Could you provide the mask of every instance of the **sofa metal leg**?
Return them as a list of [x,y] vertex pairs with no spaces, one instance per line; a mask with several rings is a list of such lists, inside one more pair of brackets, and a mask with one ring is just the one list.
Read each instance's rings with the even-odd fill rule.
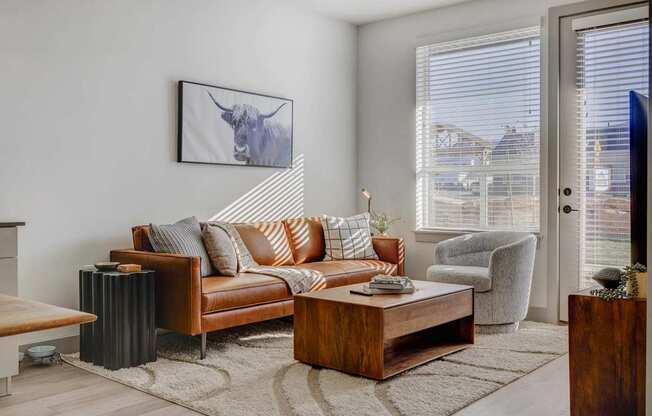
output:
[[201,336],[201,342],[200,359],[204,359],[206,358],[207,338],[207,333],[202,333]]

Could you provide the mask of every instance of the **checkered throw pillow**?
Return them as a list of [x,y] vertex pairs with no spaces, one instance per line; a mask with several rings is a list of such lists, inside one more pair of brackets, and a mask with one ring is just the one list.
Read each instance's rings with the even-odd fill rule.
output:
[[324,232],[325,246],[325,260],[349,260],[372,259],[379,259],[373,248],[369,224],[370,217],[368,213],[364,213],[350,217],[333,217],[324,215],[321,219]]

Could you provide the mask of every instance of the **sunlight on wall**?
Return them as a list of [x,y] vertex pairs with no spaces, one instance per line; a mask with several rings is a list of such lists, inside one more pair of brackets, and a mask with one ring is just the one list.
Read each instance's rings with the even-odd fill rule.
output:
[[234,223],[241,222],[251,222],[274,221],[282,219],[300,217],[304,215],[304,157],[302,153],[293,159],[293,168],[275,173],[209,219],[211,221],[221,221]]

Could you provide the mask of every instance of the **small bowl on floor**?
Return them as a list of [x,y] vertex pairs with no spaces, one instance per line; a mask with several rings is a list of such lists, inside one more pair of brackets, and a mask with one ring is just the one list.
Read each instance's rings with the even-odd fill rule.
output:
[[56,346],[44,345],[36,346],[31,347],[27,350],[27,354],[30,358],[35,359],[41,359],[53,356],[56,350]]
[[117,270],[117,267],[121,264],[118,262],[99,262],[94,264],[95,268],[100,271],[106,272],[113,271]]

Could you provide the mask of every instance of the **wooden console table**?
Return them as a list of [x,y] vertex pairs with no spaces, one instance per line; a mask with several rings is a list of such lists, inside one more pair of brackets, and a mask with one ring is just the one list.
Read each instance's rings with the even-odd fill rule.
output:
[[[13,336],[25,333],[91,322],[96,320],[96,316],[92,314],[32,301],[22,299],[12,296],[0,294],[0,341],[8,340],[11,345],[17,344],[17,340]],[[0,357],[0,371],[6,368],[11,371],[0,379],[2,389],[0,392],[0,396],[10,394],[11,375],[18,374],[18,354],[17,350],[12,355]]]
[[92,314],[70,309],[0,294],[0,337],[4,337],[73,325],[81,324],[95,321],[97,317]]
[[569,296],[569,318],[570,404],[572,416],[591,415],[609,416],[614,415],[645,415],[646,327],[646,299],[622,299],[607,301],[591,295],[588,290]]

